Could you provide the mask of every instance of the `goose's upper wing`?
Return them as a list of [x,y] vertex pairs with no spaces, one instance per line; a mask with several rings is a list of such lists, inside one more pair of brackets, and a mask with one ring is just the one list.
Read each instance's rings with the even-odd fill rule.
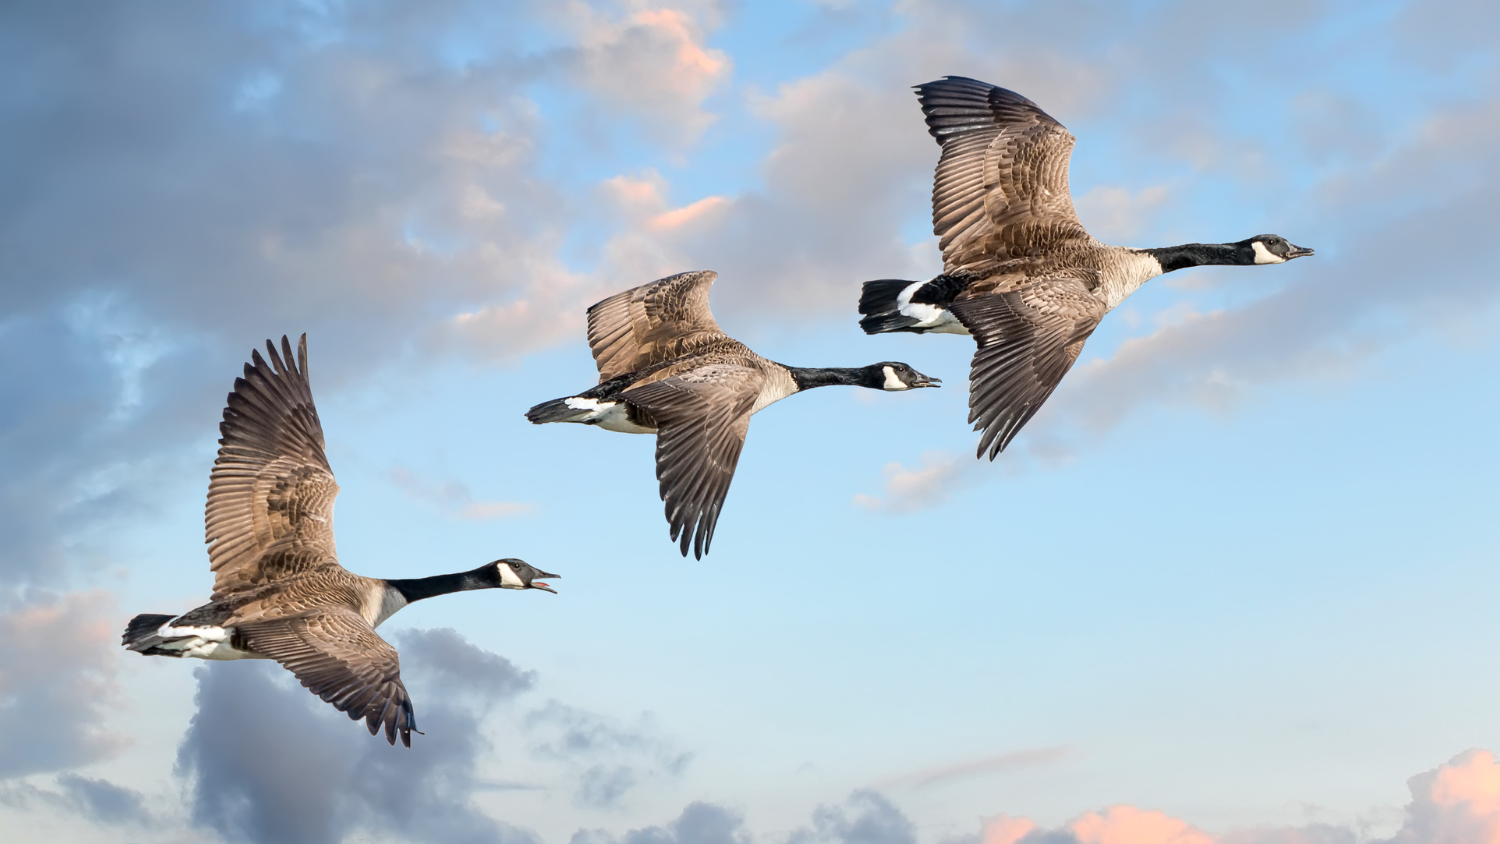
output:
[[691,541],[696,559],[706,554],[745,440],[754,403],[766,378],[759,368],[729,364],[714,364],[626,390],[622,395],[632,403],[646,409],[658,423],[656,458],[658,478],[673,541],[680,537],[681,553],[686,556]]
[[411,702],[399,675],[399,655],[395,649],[381,638],[365,619],[347,607],[326,607],[287,617],[244,622],[236,628],[254,651],[273,658],[289,670],[314,694],[355,720],[364,719],[372,736],[383,726],[388,741],[394,745],[398,731],[403,744],[410,748],[412,731],[416,728]]
[[973,334],[979,346],[971,364],[969,421],[983,431],[978,450],[979,457],[989,448],[991,461],[998,455],[1051,394],[1081,352],[1085,342],[1106,311],[1105,304],[1090,292],[1089,269],[1045,278],[1018,289],[955,301],[949,309]]
[[1047,254],[1063,242],[1091,239],[1077,218],[1069,193],[1068,168],[1075,137],[1034,103],[1012,91],[967,78],[952,76],[916,87],[929,130],[942,147],[933,187],[933,224],[945,260],[945,272],[982,272],[992,265],[1010,259]]
[[205,518],[211,570],[215,571],[214,600],[337,560],[332,523],[334,502],[338,489],[324,452],[324,438],[308,381],[305,334],[299,342],[295,368],[289,341],[283,336],[281,355],[268,340],[269,363],[256,351],[229,395],[221,424],[220,449],[211,474]]
[[588,340],[600,373],[600,382],[691,353],[701,346],[725,339],[709,308],[709,289],[718,275],[711,271],[694,271],[667,277],[623,292],[599,302],[588,309]]

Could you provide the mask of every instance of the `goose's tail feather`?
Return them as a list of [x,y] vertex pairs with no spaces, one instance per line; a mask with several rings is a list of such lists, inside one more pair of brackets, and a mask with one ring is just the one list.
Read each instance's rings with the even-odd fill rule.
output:
[[122,645],[131,650],[147,655],[181,656],[181,651],[164,649],[158,647],[167,641],[158,634],[160,627],[176,618],[172,615],[150,614],[139,614],[129,621],[122,637]]
[[578,397],[567,397],[553,400],[536,405],[526,412],[526,418],[534,424],[543,424],[557,422],[580,422],[590,418],[598,412],[597,404],[589,401],[588,406],[581,406]]
[[919,319],[901,313],[898,299],[901,292],[911,286],[915,282],[899,279],[883,279],[864,282],[858,310],[864,316],[860,321],[861,328],[868,334],[887,333],[903,331],[916,331],[913,327],[920,323]]

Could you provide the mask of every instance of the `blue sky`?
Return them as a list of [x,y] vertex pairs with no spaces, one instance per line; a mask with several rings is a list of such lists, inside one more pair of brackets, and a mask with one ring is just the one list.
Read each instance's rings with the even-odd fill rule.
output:
[[[1500,297],[1489,258],[1500,178],[1500,13],[1486,3],[895,2],[294,2],[138,3],[8,4],[0,15],[0,351],[0,631],[0,714],[0,827],[7,841],[492,841],[585,844],[1324,844],[1500,841],[1495,521]],[[1030,96],[1077,135],[1072,188],[1082,221],[1104,241],[1143,246],[1280,234],[1319,253],[1284,267],[1195,269],[1154,280],[1107,318],[1051,401],[996,463],[974,461],[963,384],[973,344],[961,337],[863,336],[854,313],[861,280],[937,273],[927,198],[936,152],[909,87],[948,74],[972,75]],[[116,645],[126,618],[195,607],[210,592],[201,511],[224,396],[253,346],[303,330],[339,495],[339,558],[367,576],[422,576],[515,555],[561,575],[560,594],[477,592],[412,606],[380,629],[395,644],[426,735],[411,752],[378,743],[272,666],[143,660]],[[648,438],[525,422],[525,408],[593,383],[582,310],[610,293],[689,268],[719,271],[712,303],[721,326],[766,356],[798,366],[905,360],[948,386],[904,395],[829,389],[794,398],[756,417],[709,557],[683,561],[667,538]]]

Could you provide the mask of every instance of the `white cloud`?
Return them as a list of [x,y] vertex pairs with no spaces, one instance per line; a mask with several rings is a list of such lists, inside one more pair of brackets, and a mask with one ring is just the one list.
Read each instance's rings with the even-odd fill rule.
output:
[[898,462],[888,463],[884,468],[885,483],[882,498],[858,493],[853,499],[856,504],[867,509],[886,510],[901,513],[911,512],[942,504],[955,492],[974,480],[973,473],[975,463],[941,451],[930,451],[923,454],[921,467],[909,468]]

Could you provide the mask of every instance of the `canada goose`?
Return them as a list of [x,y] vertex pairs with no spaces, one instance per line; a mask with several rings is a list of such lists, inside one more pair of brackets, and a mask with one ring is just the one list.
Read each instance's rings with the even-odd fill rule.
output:
[[978,457],[988,448],[992,461],[1036,412],[1068,371],[1101,318],[1150,278],[1191,266],[1277,264],[1314,253],[1271,233],[1232,243],[1138,249],[1106,245],[1089,235],[1078,220],[1070,196],[1067,174],[1075,137],[1031,101],[1012,91],[967,78],[951,76],[916,87],[929,130],[942,148],[932,195],[934,229],[944,258],[944,272],[927,282],[889,279],[865,282],[860,303],[861,325],[868,334],[895,332],[972,334],[979,345],[971,366],[969,420],[981,434]]
[[269,367],[257,351],[228,398],[221,425],[220,449],[211,474],[205,517],[210,566],[216,577],[211,602],[180,616],[142,613],[129,621],[121,644],[144,655],[227,660],[250,658],[272,658],[294,673],[303,686],[356,721],[363,716],[372,735],[384,724],[387,741],[394,745],[397,731],[407,748],[416,729],[412,705],[399,675],[399,653],[375,633],[376,627],[410,602],[453,592],[487,588],[554,590],[540,579],[557,577],[515,559],[502,559],[465,572],[412,579],[387,580],[356,575],[339,566],[331,521],[338,488],[324,452],[324,438],[308,380],[306,336],[301,336],[293,369],[291,343],[283,336],[281,356],[268,340]]
[[525,415],[532,423],[575,422],[627,433],[657,433],[656,459],[657,475],[673,540],[679,540],[684,557],[691,541],[696,559],[706,554],[747,433],[750,416],[777,401],[804,390],[831,385],[854,385],[890,391],[937,386],[941,379],[927,377],[901,362],[884,362],[858,368],[793,368],[764,358],[722,332],[709,309],[709,290],[718,275],[710,270],[678,274],[625,291],[592,305],[587,312],[588,340],[600,374],[600,383],[588,391],[533,406]]

